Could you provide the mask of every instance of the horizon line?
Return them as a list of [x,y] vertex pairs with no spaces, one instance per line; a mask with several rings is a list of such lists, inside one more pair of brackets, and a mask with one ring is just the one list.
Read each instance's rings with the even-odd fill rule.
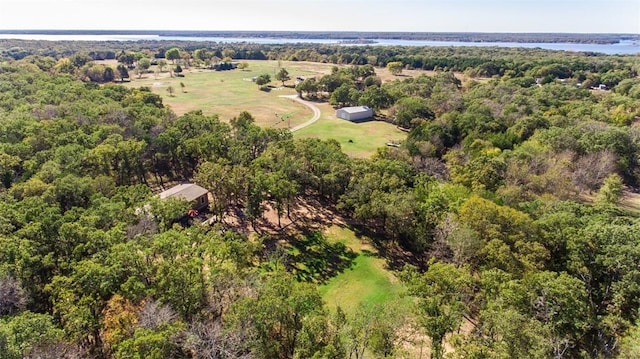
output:
[[344,33],[350,33],[373,34],[377,33],[386,34],[486,34],[488,35],[495,34],[544,35],[557,34],[568,35],[611,35],[640,36],[640,33],[610,32],[523,32],[514,31],[512,32],[498,31],[397,31],[383,30],[379,31],[373,30],[212,30],[192,29],[186,30],[164,29],[154,29],[150,30],[138,29],[46,29],[42,28],[24,29],[4,29],[0,28],[0,33],[6,32],[10,33],[61,32],[99,32],[103,33],[114,32],[137,34],[146,33],[176,32],[179,33],[204,33],[208,32],[213,33],[229,32],[234,33],[331,33],[335,34]]

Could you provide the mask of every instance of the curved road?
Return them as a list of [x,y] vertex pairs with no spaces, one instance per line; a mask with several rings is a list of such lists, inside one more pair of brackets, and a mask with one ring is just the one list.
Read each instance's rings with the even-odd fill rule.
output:
[[310,125],[319,120],[321,113],[318,107],[316,106],[312,102],[306,101],[300,98],[296,95],[283,95],[279,97],[289,98],[302,104],[308,107],[313,111],[313,115],[311,119],[299,125],[295,126],[290,129],[290,132],[294,132]]

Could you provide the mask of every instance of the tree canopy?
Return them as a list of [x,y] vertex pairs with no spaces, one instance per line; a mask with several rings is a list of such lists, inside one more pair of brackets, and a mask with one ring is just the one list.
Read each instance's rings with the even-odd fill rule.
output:
[[[19,51],[3,49],[0,73],[0,352],[7,357],[189,358],[193,357],[318,358],[401,356],[411,330],[430,340],[432,357],[567,358],[635,356],[640,300],[640,224],[637,208],[628,202],[640,183],[637,78],[637,60],[628,57],[502,49],[410,49],[390,47],[261,47],[257,45],[191,46],[136,49],[134,43],[125,51],[61,52],[70,44],[51,50],[56,57],[30,56],[15,60]],[[143,70],[156,54],[180,65],[229,56],[238,59],[263,57],[270,56],[342,63],[327,74],[298,82],[295,90],[306,97],[324,98],[334,105],[365,104],[384,112],[409,133],[405,143],[380,149],[370,158],[349,158],[336,140],[297,137],[286,129],[260,128],[251,114],[242,110],[228,123],[197,110],[178,116],[149,88],[128,88],[115,84],[96,85],[109,77],[108,71],[90,59],[109,55],[120,62],[111,75],[124,82],[130,65]],[[303,238],[315,238],[304,250],[325,251],[338,261],[349,256],[344,245],[322,243],[322,221],[287,221],[302,211],[325,210],[357,233],[367,236],[406,290],[408,313],[394,310],[389,303],[358,307],[352,314],[328,307],[317,289],[325,277],[296,275],[312,268],[328,278],[336,273],[329,262],[313,257],[308,264],[293,263],[301,254]],[[156,198],[160,190],[185,181],[195,181],[211,192],[208,225],[188,216],[189,202]],[[375,75],[376,67],[395,62],[406,68],[438,69],[435,73],[383,82]],[[591,90],[583,85],[587,82],[608,84],[613,90]],[[274,218],[268,230],[261,230],[267,211]],[[270,74],[256,77],[259,87],[271,82]]]

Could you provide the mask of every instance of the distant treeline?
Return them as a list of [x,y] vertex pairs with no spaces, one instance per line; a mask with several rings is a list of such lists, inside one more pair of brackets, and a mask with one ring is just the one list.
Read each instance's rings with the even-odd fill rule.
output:
[[[369,65],[383,67],[390,62],[401,62],[405,69],[448,70],[459,72],[468,72],[473,77],[490,77],[508,74],[512,77],[520,77],[531,72],[531,69],[552,64],[563,66],[553,78],[568,78],[579,72],[604,73],[614,70],[621,70],[627,73],[635,73],[629,67],[633,62],[629,60],[630,56],[616,55],[605,55],[591,52],[573,53],[540,49],[485,47],[429,47],[385,46],[347,46],[320,44],[297,44],[275,45],[243,43],[225,43],[194,41],[161,41],[151,40],[126,42],[116,41],[72,41],[0,40],[0,59],[7,58],[17,60],[33,55],[50,57],[57,59],[82,54],[94,60],[114,59],[126,52],[144,52],[146,57],[159,59],[165,57],[165,51],[171,48],[178,48],[185,52],[192,53],[199,49],[205,49],[218,58],[230,57],[234,60],[268,60],[303,61],[352,65]],[[625,75],[608,84],[610,86],[629,76]],[[546,73],[539,73],[536,77],[545,77]]]
[[80,35],[157,35],[163,37],[173,36],[194,37],[221,37],[307,39],[344,39],[348,40],[361,39],[384,39],[407,40],[439,41],[476,42],[505,42],[528,43],[579,43],[608,44],[617,43],[621,40],[640,40],[640,34],[605,34],[549,33],[489,33],[467,32],[351,32],[309,31],[298,32],[288,31],[183,31],[161,30],[3,30],[2,33],[13,34]]

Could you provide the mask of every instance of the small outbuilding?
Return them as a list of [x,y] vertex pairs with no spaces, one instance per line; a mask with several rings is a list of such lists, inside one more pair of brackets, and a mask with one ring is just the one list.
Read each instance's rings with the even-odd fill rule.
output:
[[374,114],[372,109],[366,106],[357,106],[353,107],[345,107],[337,110],[335,115],[339,118],[351,121],[363,120],[365,119],[372,118]]
[[160,199],[173,198],[183,199],[192,203],[192,209],[200,210],[208,206],[209,203],[208,196],[209,191],[202,187],[201,187],[194,183],[185,183],[177,185],[162,192],[158,195]]

